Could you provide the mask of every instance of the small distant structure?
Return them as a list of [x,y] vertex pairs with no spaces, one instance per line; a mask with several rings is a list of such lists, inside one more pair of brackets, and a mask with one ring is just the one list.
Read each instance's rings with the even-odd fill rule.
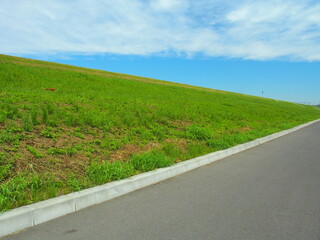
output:
[[46,91],[56,91],[56,89],[54,88],[45,88]]

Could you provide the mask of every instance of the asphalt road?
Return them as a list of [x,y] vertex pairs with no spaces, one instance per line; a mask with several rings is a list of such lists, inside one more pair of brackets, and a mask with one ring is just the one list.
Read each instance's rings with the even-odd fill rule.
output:
[[139,240],[148,239],[181,239],[185,240],[206,239],[230,240],[235,239],[251,240],[278,239],[320,240],[320,122],[303,129],[241,153],[160,183],[112,200],[51,221],[9,236],[2,239],[27,240],[79,240],[134,239]]

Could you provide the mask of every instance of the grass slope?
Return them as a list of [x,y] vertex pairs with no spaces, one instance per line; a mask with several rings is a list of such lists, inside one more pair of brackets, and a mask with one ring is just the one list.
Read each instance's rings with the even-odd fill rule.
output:
[[[0,212],[38,201],[101,184],[165,166],[261,137],[320,117],[320,111],[314,107],[203,88],[139,77],[40,61],[0,55]],[[49,87],[56,91],[47,91]]]

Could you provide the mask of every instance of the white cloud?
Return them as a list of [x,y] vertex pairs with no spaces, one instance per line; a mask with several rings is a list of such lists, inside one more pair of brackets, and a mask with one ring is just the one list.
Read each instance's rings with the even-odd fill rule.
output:
[[222,56],[232,58],[236,58],[262,60],[284,58],[291,60],[308,61],[320,61],[320,3],[315,0],[273,0],[265,1],[243,0],[234,1],[208,0],[195,1],[189,0],[79,0],[72,1],[56,0],[49,1],[35,0],[2,0],[0,7],[0,52],[6,54],[81,54],[90,54],[103,53],[144,55],[173,53],[179,55],[192,56],[196,54],[200,54],[211,57]]

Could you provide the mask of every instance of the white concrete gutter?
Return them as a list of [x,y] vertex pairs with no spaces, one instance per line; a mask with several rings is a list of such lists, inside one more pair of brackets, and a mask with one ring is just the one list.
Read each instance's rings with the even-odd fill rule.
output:
[[120,196],[156,183],[211,163],[229,156],[254,147],[269,141],[280,137],[320,121],[320,119],[308,123],[261,138],[223,150],[215,152],[189,160],[178,163],[171,166],[133,176],[127,179],[109,183],[88,189],[54,198],[33,204],[17,208],[0,215],[0,237],[34,226],[79,210]]

